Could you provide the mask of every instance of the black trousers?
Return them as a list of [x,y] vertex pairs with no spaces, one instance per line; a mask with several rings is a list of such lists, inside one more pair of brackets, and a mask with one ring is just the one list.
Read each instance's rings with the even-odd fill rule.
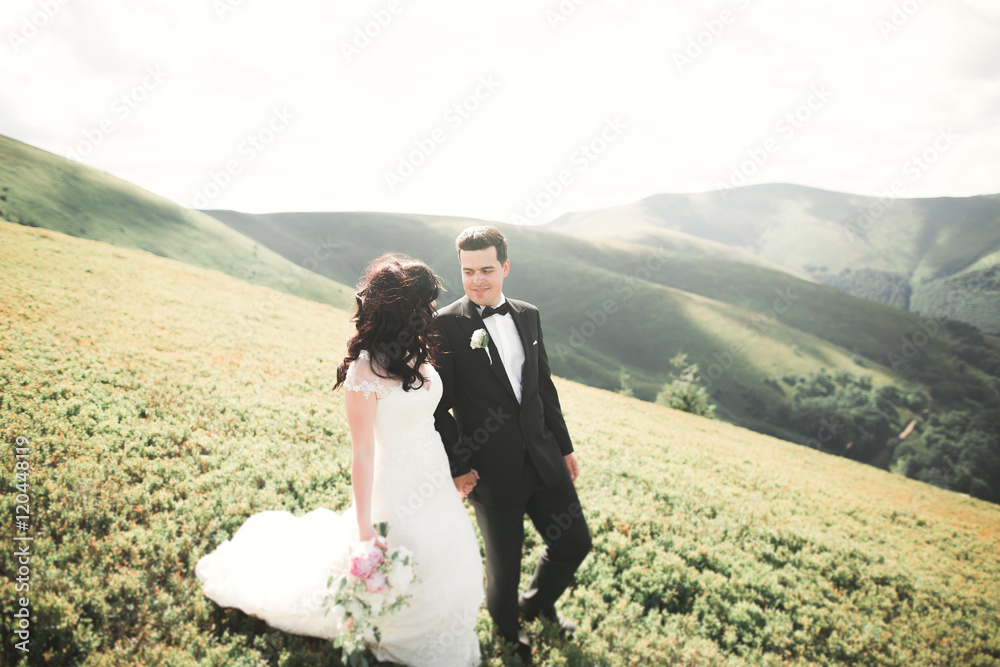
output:
[[573,482],[566,474],[564,481],[552,486],[544,485],[529,458],[526,454],[521,495],[519,504],[496,506],[472,502],[486,550],[487,600],[488,609],[501,634],[511,641],[517,641],[520,626],[518,598],[524,530],[524,514],[528,515],[547,546],[539,559],[531,582],[522,596],[530,614],[554,617],[556,600],[572,582],[575,571],[592,548],[591,538]]

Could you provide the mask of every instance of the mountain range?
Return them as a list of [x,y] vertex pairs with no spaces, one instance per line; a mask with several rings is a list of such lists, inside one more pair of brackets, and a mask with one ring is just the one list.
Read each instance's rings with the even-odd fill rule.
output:
[[659,194],[619,208],[566,214],[544,227],[589,238],[668,246],[689,254],[722,254],[727,248],[742,255],[728,255],[740,261],[760,260],[803,278],[814,280],[853,294],[928,317],[943,318],[969,323],[994,334],[1000,332],[1000,195],[957,198],[899,199],[864,197],[787,184],[767,184],[703,194]]

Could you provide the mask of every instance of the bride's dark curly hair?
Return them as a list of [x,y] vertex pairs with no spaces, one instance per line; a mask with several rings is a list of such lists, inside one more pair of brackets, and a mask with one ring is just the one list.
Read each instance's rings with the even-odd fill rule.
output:
[[402,254],[387,253],[371,262],[361,277],[356,295],[356,312],[352,320],[356,325],[356,332],[348,341],[348,353],[338,367],[335,389],[345,382],[350,364],[358,360],[361,350],[369,350],[372,371],[380,377],[402,379],[403,389],[420,388],[426,380],[419,372],[420,366],[428,360],[433,364],[436,348],[434,332],[430,326],[434,315],[433,303],[441,291],[441,285],[431,269],[425,263]]

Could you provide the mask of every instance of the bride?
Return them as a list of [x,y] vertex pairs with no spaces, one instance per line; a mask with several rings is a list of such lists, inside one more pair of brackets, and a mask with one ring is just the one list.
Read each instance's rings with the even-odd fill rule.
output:
[[[222,606],[236,607],[286,632],[333,639],[343,632],[342,621],[322,608],[330,569],[343,560],[351,544],[372,539],[383,550],[405,545],[414,555],[416,580],[407,606],[379,620],[380,644],[369,646],[378,659],[408,665],[467,667],[480,664],[480,647],[474,628],[483,596],[482,563],[472,526],[452,479],[444,448],[435,427],[433,414],[443,390],[433,363],[435,348],[428,331],[440,285],[428,266],[407,256],[389,254],[376,259],[366,268],[357,295],[356,332],[348,342],[348,354],[338,368],[336,386],[346,388],[344,401],[353,449],[352,476],[353,505],[341,515],[320,507],[298,518],[286,511],[267,511],[250,516],[236,534],[198,562],[195,570],[206,595]],[[387,538],[380,538],[372,525],[386,520],[390,524]]]

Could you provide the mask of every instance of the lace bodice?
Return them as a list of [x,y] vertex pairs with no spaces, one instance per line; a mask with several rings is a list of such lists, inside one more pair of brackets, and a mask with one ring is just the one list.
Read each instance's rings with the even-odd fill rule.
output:
[[[402,387],[402,379],[381,377],[388,374],[377,362],[372,362],[370,353],[366,350],[361,350],[358,359],[350,365],[344,385],[346,390],[360,392],[368,399],[373,392],[377,399],[385,399],[394,389]],[[433,366],[426,362],[421,368],[421,373],[425,380],[419,389],[430,390],[430,373],[434,372]]]
[[[384,400],[398,389],[402,390],[402,379],[381,376],[389,374],[376,362],[372,361],[370,353],[366,350],[362,350],[359,354],[359,358],[350,365],[344,384],[345,390],[359,392],[367,398],[374,394],[378,400]],[[419,391],[424,391],[437,394],[434,399],[435,403],[440,399],[439,375],[430,363],[425,363],[420,370],[424,382],[417,388],[411,388],[408,393]]]

